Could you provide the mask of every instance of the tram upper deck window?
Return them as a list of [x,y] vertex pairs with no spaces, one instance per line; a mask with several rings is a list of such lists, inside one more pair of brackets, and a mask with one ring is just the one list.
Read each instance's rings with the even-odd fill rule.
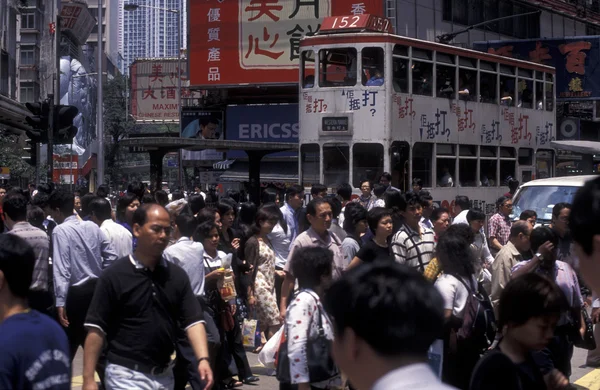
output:
[[408,82],[408,73],[409,65],[408,52],[408,48],[404,46],[399,45],[395,45],[393,52],[393,68],[392,73],[393,77],[392,84],[394,91],[404,93],[409,93]]
[[455,57],[444,53],[436,52],[436,59],[437,64],[436,69],[436,80],[437,90],[436,97],[454,98],[455,94],[456,74]]
[[514,77],[515,71],[514,67],[500,65],[500,74],[501,72],[500,81],[501,105],[508,106],[516,106],[515,98],[516,82],[516,78]]
[[533,71],[526,69],[522,68],[518,68],[518,106],[524,108],[528,108],[530,109],[534,107],[533,78]]
[[360,180],[369,180],[376,183],[383,172],[384,149],[382,144],[374,143],[358,143],[353,145],[353,175],[352,182],[355,187],[360,187]]
[[497,71],[496,64],[489,62],[484,61],[480,61],[480,96],[481,102],[488,103],[496,104],[497,102],[498,91],[497,90]]
[[320,58],[319,83],[319,87],[331,87],[356,86],[358,74],[357,63],[357,52],[355,48],[337,48],[335,49],[322,49],[319,53]]
[[[537,77],[536,76],[535,85],[535,99],[536,103],[535,108],[537,110],[543,110],[544,108],[544,82],[537,79]],[[539,72],[535,72],[539,75],[541,73]],[[543,75],[542,73],[542,77],[543,79]]]
[[313,51],[304,51],[301,56],[302,66],[302,88],[313,88],[315,84],[315,55]]
[[440,187],[452,187],[456,185],[455,181],[456,175],[455,176],[456,166],[456,145],[452,144],[437,144],[436,166],[437,174],[437,185]]
[[416,178],[422,179],[423,187],[432,187],[432,182],[431,178],[432,174],[433,150],[433,144],[429,143],[415,143],[413,147],[412,158],[412,176],[413,180]]
[[318,144],[304,144],[300,146],[301,169],[302,178],[300,179],[305,186],[310,186],[314,184],[320,183],[320,149]]
[[368,47],[362,49],[362,70],[361,74],[362,80],[362,85],[369,86],[380,86],[384,85],[384,61],[385,63],[383,47]]
[[459,61],[459,86],[458,93],[460,99],[470,101],[477,101],[477,60],[460,56]]
[[552,74],[548,73],[545,74],[546,78],[545,88],[546,100],[546,110],[549,111],[553,111],[554,107],[554,78]]
[[495,146],[480,146],[480,180],[481,186],[486,187],[492,187],[497,186],[497,162],[498,148]]

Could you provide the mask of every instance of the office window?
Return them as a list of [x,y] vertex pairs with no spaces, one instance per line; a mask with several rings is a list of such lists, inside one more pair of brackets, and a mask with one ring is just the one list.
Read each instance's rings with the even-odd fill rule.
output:
[[26,12],[28,13],[23,13],[21,16],[21,28],[26,29],[34,29],[36,28],[35,21],[35,13],[33,12]]
[[21,103],[30,102],[34,102],[37,100],[35,94],[35,88],[34,83],[28,82],[24,83],[20,83],[20,101]]
[[21,49],[21,62],[20,64],[25,66],[34,65],[35,63],[35,51],[34,47],[30,46],[22,46]]

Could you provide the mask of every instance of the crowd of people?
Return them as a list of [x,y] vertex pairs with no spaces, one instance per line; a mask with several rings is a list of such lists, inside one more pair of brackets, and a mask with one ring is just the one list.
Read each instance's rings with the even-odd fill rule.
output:
[[[404,193],[391,186],[391,175],[384,173],[377,184],[362,180],[358,197],[349,183],[338,185],[334,195],[323,185],[313,185],[307,205],[304,186],[291,185],[282,192],[264,189],[260,204],[244,201],[235,191],[217,199],[198,191],[151,191],[140,183],[132,183],[119,198],[110,198],[108,188],[102,186],[94,193],[73,192],[48,186],[0,189],[0,212],[4,234],[0,234],[0,388],[70,389],[72,359],[83,346],[83,389],[164,389],[230,389],[259,382],[248,362],[247,352],[257,353],[276,340],[278,348],[275,373],[282,389],[525,389],[560,389],[568,387],[574,345],[589,348],[588,365],[600,366],[598,354],[590,344],[588,308],[592,308],[591,321],[600,320],[600,300],[593,300],[591,290],[600,291],[600,192],[600,178],[585,185],[573,203],[555,204],[550,226],[537,226],[533,210],[512,217],[512,191],[497,200],[497,212],[489,218],[465,196],[457,196],[452,210],[438,207],[416,179],[412,191]],[[245,347],[242,332],[246,320],[257,320],[258,333],[254,347]]]

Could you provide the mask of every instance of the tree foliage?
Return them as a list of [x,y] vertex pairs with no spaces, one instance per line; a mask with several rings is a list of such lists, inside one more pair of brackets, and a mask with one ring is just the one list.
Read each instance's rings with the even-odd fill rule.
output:
[[3,139],[0,143],[0,166],[7,167],[10,169],[11,177],[12,179],[25,178],[31,178],[35,176],[34,168],[30,165],[22,158],[27,156],[27,152],[23,148],[24,143],[23,136],[19,137],[19,136],[4,129],[0,128],[0,139]]

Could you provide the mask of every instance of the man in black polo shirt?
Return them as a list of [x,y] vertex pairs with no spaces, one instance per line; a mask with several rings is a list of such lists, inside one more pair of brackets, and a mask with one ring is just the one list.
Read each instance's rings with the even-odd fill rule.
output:
[[133,255],[118,260],[102,274],[98,282],[85,324],[88,330],[84,351],[84,389],[95,389],[94,371],[104,340],[107,339],[107,367],[105,373],[105,385],[107,389],[120,388],[172,389],[174,385],[171,360],[176,338],[176,326],[185,330],[195,354],[200,378],[205,381],[205,390],[212,386],[213,378],[208,359],[207,340],[202,311],[192,291],[188,276],[180,267],[166,261],[162,255],[167,245],[171,231],[169,214],[163,207],[156,204],[146,204],[136,210],[133,217],[133,233],[139,242]]

